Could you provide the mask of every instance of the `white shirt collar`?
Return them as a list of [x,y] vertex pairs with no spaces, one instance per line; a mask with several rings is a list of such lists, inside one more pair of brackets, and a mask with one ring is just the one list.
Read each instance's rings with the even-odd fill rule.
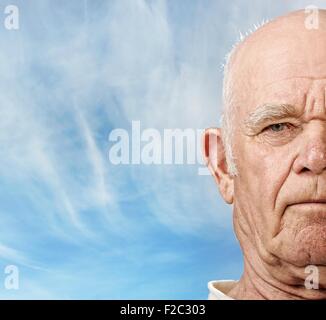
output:
[[226,294],[234,287],[237,282],[238,281],[230,280],[214,280],[208,282],[208,287],[209,291],[208,300],[235,300]]

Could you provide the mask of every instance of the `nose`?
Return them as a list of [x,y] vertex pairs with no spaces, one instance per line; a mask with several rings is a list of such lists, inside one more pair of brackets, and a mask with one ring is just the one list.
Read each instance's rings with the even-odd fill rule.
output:
[[322,173],[326,168],[326,144],[325,139],[319,139],[307,144],[303,149],[295,160],[293,164],[293,170],[298,174],[302,172],[306,172],[309,171],[314,174],[318,175]]

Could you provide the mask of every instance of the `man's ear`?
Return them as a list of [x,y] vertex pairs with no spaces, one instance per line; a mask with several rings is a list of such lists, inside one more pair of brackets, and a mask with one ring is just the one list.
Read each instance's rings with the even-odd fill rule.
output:
[[225,152],[222,141],[221,132],[220,128],[210,128],[205,130],[203,139],[204,157],[206,163],[210,171],[213,176],[219,187],[220,192],[224,200],[229,204],[233,204],[234,188],[234,182],[231,176],[228,171],[226,159]]

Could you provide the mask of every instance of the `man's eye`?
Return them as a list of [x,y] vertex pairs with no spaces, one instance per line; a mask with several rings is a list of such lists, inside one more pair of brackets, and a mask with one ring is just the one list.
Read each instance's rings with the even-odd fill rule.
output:
[[275,132],[280,132],[289,127],[289,124],[287,123],[276,123],[278,124],[273,124],[265,128],[264,131],[267,130],[269,130]]

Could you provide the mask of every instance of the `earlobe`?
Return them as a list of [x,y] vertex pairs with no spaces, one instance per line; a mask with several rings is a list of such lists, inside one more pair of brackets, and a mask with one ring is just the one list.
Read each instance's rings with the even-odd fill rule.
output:
[[234,189],[234,182],[232,177],[225,179],[229,181],[225,181],[224,179],[224,182],[220,184],[219,188],[224,200],[229,204],[231,204],[233,203]]
[[233,195],[234,191],[233,186],[233,179],[229,174],[227,166],[225,153],[222,140],[221,131],[219,128],[210,128],[205,130],[203,140],[203,148],[204,158],[207,165],[210,171],[219,187],[220,192],[222,196],[227,203],[232,204],[233,202]]

